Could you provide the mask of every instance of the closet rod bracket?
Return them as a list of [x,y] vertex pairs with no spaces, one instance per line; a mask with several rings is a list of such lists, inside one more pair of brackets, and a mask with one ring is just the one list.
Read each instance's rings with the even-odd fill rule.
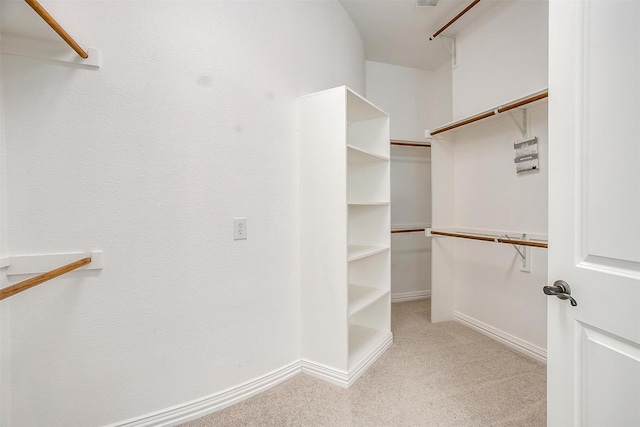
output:
[[[512,244],[513,248],[515,249],[522,259],[521,271],[526,272],[530,272],[530,252],[529,247],[522,245],[520,248],[519,245]],[[526,240],[526,233],[523,233],[520,240]],[[508,240],[511,240],[511,237],[507,234],[502,235]]]
[[523,108],[524,109],[519,109],[522,114],[522,121],[521,119],[522,124],[518,121],[513,113],[513,110],[508,110],[509,115],[512,120],[522,134],[522,139],[528,139],[528,114],[527,109]]
[[443,44],[450,53],[452,58],[452,66],[456,66],[457,64],[457,48],[456,39],[451,37],[443,36],[445,35],[439,34],[441,35],[437,36],[442,42]]

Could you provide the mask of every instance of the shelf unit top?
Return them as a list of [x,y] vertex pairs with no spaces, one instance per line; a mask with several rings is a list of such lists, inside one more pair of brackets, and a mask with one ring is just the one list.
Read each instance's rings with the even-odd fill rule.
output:
[[349,123],[379,118],[388,117],[388,114],[374,105],[370,102],[352,90],[345,86],[346,91],[347,113],[347,120]]

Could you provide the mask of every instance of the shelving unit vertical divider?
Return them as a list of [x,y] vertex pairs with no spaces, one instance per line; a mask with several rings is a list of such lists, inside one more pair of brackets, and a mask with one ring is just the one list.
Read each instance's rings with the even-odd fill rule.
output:
[[301,97],[299,101],[300,178],[301,298],[301,351],[303,372],[348,388],[391,344],[393,339],[390,328],[390,173],[389,118],[387,114],[347,87],[343,86]]

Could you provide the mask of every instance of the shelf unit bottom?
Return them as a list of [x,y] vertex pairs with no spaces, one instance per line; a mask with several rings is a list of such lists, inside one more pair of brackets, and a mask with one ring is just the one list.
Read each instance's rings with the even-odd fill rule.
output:
[[349,351],[348,366],[350,370],[366,358],[371,352],[391,335],[390,331],[369,328],[353,324],[349,326]]

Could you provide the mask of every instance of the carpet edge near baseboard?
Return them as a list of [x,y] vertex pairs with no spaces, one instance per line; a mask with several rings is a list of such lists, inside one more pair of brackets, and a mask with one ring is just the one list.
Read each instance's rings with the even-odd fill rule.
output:
[[483,334],[501,343],[542,363],[547,363],[547,352],[546,350],[503,331],[457,311],[454,314],[454,320]]
[[281,368],[232,388],[166,409],[106,426],[107,427],[164,427],[175,426],[196,419],[225,408],[263,392],[277,385],[301,372],[301,361],[297,360]]

